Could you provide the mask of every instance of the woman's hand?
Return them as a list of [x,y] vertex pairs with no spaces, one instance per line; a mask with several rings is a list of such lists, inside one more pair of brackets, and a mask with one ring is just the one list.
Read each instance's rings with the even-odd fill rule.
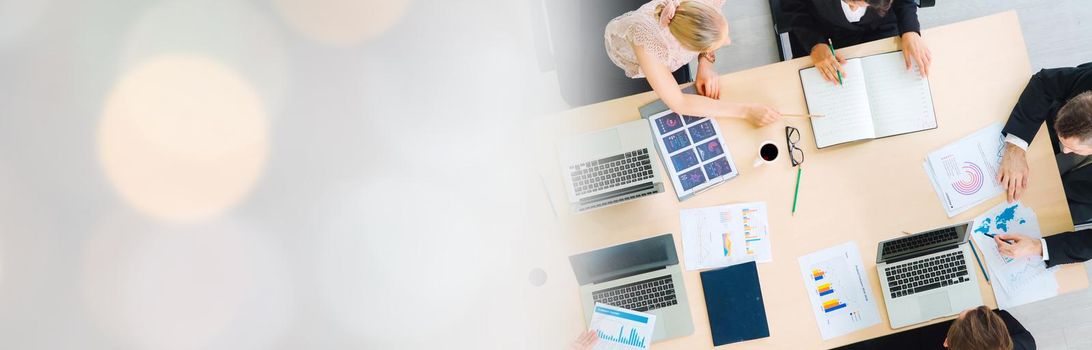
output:
[[835,84],[840,84],[838,75],[839,71],[843,77],[847,76],[841,65],[847,62],[841,54],[832,54],[829,45],[820,43],[815,45],[812,49],[810,55],[816,68],[822,75],[824,79]]
[[713,64],[700,57],[695,82],[695,86],[698,94],[714,99],[719,99],[720,95],[719,80],[719,76],[713,68]]
[[570,344],[570,350],[588,350],[592,349],[598,340],[598,338],[593,330],[588,330],[582,334]]
[[907,32],[902,35],[903,51],[906,68],[908,70],[912,69],[912,64],[916,64],[919,68],[922,77],[927,77],[929,73],[931,62],[931,53],[925,42],[917,32]]
[[765,105],[757,104],[753,104],[746,107],[745,118],[757,127],[761,127],[777,121],[781,120],[781,114],[776,110]]

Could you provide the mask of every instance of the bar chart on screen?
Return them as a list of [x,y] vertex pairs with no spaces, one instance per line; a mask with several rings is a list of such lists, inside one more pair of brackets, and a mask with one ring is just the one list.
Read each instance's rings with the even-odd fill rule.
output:
[[655,315],[648,314],[615,307],[606,304],[596,303],[590,324],[590,328],[595,331],[599,339],[594,348],[598,350],[612,350],[649,349],[652,334],[656,319]]

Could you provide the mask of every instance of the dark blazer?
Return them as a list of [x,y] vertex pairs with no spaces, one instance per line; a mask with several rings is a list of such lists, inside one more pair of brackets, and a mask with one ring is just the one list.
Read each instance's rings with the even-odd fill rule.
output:
[[782,15],[789,27],[789,32],[801,45],[808,55],[813,46],[831,39],[836,47],[844,47],[910,32],[920,32],[920,25],[917,15],[917,6],[913,0],[895,0],[886,15],[881,18],[876,10],[869,8],[859,22],[851,23],[846,19],[840,0],[782,0]]
[[1011,314],[1004,310],[997,310],[993,311],[1002,318],[1011,337],[1013,342],[1013,350],[1032,350],[1036,349],[1035,341],[1031,333],[1024,328]]
[[1092,230],[1081,230],[1083,231],[1061,233],[1045,237],[1047,254],[1050,260],[1046,262],[1048,267],[1070,263],[1083,262],[1092,259]]
[[[1092,90],[1092,61],[1075,67],[1044,69],[1033,75],[1015,105],[1003,130],[1003,134],[1011,134],[1031,143],[1035,135],[1043,124],[1047,123],[1052,146],[1056,154],[1060,152],[1056,134],[1052,128],[1059,110],[1069,99],[1083,92]],[[1092,167],[1087,166],[1070,171],[1062,176],[1067,198],[1070,202],[1092,204]]]

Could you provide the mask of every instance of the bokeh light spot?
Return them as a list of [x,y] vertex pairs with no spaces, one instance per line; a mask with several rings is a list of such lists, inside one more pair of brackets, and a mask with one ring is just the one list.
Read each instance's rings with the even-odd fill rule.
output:
[[354,45],[366,40],[374,39],[387,31],[405,16],[411,0],[274,0],[275,8],[288,24],[307,38],[323,44],[342,47]]

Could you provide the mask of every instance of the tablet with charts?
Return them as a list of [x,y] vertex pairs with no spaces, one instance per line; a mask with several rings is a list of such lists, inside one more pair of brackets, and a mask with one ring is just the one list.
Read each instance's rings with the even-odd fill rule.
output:
[[656,142],[657,148],[679,200],[684,200],[697,193],[734,177],[739,173],[721,134],[719,126],[714,119],[682,115],[668,110],[664,110],[646,117],[651,125]]

